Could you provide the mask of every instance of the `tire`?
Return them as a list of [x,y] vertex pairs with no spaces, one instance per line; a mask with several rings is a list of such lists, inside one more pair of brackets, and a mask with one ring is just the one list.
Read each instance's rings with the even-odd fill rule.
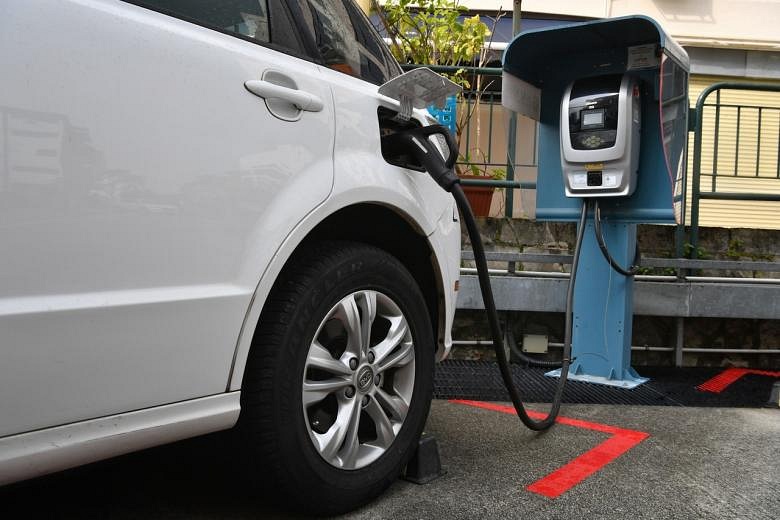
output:
[[338,514],[359,507],[383,492],[399,475],[412,456],[429,411],[432,391],[435,346],[429,315],[422,293],[411,275],[397,259],[378,248],[355,242],[318,242],[292,258],[266,301],[253,342],[244,378],[241,399],[241,425],[251,457],[251,475],[272,488],[274,497],[286,499],[284,506],[315,514]]

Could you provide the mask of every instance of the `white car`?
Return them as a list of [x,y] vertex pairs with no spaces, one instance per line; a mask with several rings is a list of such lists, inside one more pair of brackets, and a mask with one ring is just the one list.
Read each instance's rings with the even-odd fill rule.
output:
[[[434,362],[448,353],[458,274],[460,229],[453,201],[427,175],[388,164],[381,156],[380,135],[405,125],[393,119],[400,103],[378,93],[378,87],[401,71],[361,11],[349,0],[3,0],[0,8],[0,485],[240,424],[246,458],[257,473],[297,499],[295,506],[318,512],[344,511],[372,499],[395,479],[412,454],[430,407]],[[416,112],[411,124],[429,124],[427,112]]]

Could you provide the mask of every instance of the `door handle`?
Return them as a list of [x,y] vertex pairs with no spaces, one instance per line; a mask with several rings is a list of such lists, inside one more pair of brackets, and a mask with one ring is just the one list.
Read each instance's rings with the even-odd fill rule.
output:
[[248,91],[264,99],[281,99],[296,106],[299,110],[313,112],[318,112],[323,110],[324,104],[322,100],[316,95],[300,90],[283,86],[264,80],[250,80],[245,82],[245,86]]

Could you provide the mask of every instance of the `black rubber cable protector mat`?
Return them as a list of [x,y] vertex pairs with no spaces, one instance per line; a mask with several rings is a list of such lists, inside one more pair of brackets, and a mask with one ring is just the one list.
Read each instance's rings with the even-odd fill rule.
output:
[[[564,403],[720,407],[764,407],[769,399],[772,385],[776,380],[770,377],[749,374],[742,377],[719,394],[697,390],[696,386],[723,372],[724,368],[680,368],[638,367],[640,376],[649,377],[650,381],[631,390],[574,381],[567,381],[563,399]],[[438,399],[462,399],[492,401],[510,401],[509,396],[504,386],[496,363],[491,361],[447,360],[437,365],[435,379],[434,397]],[[514,380],[525,402],[549,403],[554,394],[557,379],[543,375],[550,369],[512,365]]]

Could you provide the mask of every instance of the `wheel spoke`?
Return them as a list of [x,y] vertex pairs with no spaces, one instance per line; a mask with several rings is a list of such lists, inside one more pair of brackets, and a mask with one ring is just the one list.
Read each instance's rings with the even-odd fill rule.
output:
[[374,444],[384,449],[388,448],[395,438],[396,434],[394,430],[391,422],[377,400],[377,398],[372,396],[366,408],[367,414],[371,417],[374,422],[377,435],[377,439]]
[[362,311],[361,328],[361,350],[362,354],[367,355],[370,344],[372,326],[376,316],[377,306],[377,301],[376,292],[372,291],[365,291],[360,294],[360,298],[358,304]]
[[[341,460],[343,467],[350,468],[355,468],[357,461],[357,457],[360,446],[358,438],[361,413],[361,407],[357,404],[353,410],[346,427],[346,434],[342,448],[339,453],[339,457]],[[354,402],[359,403],[357,399]]]
[[379,404],[390,412],[394,420],[399,421],[403,421],[408,413],[409,405],[400,396],[392,396],[380,388],[377,388],[376,393],[376,397]]
[[403,366],[414,360],[414,344],[410,341],[404,342],[394,351],[381,362],[377,369],[379,373],[393,367]]
[[342,323],[347,333],[347,340],[346,353],[359,358],[363,349],[362,342],[362,329],[360,317],[357,304],[355,300],[355,294],[345,298],[339,302],[335,315]]
[[350,385],[351,381],[347,379],[335,378],[319,381],[306,380],[303,384],[303,403],[305,408],[324,399],[330,394],[339,389],[344,388]]
[[377,364],[381,365],[383,361],[399,344],[406,337],[408,330],[408,326],[403,316],[387,317],[391,324],[387,334],[386,338],[381,341],[374,349]]
[[325,434],[316,434],[317,441],[318,440],[321,456],[332,463],[337,453],[342,446],[349,430],[349,426],[353,420],[353,416],[360,413],[359,399],[350,399],[349,401],[340,406],[335,423]]
[[347,376],[351,374],[351,369],[339,360],[333,358],[329,351],[326,349],[315,340],[310,347],[307,359],[308,366],[320,369],[333,374]]

